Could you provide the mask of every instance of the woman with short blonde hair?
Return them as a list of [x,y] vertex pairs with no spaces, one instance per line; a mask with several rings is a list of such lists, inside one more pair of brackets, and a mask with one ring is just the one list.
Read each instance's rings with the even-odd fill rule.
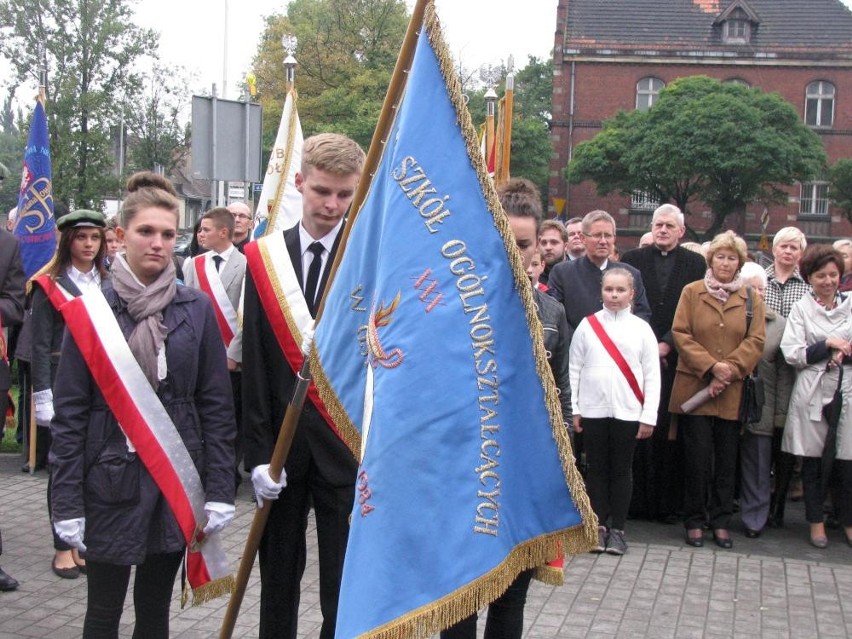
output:
[[[679,357],[670,403],[670,412],[679,414],[686,461],[685,512],[686,544],[696,547],[703,546],[703,525],[709,521],[716,544],[722,548],[732,548],[732,541],[728,528],[732,517],[737,453],[740,432],[739,411],[744,377],[753,371],[762,353],[765,336],[764,306],[760,296],[752,292],[748,295],[740,276],[740,270],[746,260],[746,243],[730,230],[716,236],[710,244],[707,255],[708,268],[703,279],[684,286],[673,322],[672,334]],[[709,399],[687,413],[682,405],[701,391],[709,391]],[[747,304],[752,304],[753,320],[747,320]]]

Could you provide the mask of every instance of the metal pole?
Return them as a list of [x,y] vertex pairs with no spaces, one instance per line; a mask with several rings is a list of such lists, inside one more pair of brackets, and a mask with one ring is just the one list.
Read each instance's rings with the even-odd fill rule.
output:
[[250,111],[251,105],[249,88],[246,83],[244,90],[245,102],[245,143],[244,166],[244,196],[247,203],[248,201],[248,190],[250,187],[249,181],[250,159]]
[[215,82],[212,86],[211,113],[211,119],[212,123],[211,130],[211,139],[212,137],[211,152],[212,157],[211,162],[211,208],[217,205],[217,190],[216,173],[217,151],[217,91]]

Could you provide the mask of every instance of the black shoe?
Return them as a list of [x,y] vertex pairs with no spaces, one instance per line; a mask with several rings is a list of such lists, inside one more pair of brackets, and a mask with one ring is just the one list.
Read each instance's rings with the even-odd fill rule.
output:
[[685,543],[690,546],[695,547],[703,547],[703,530],[699,528],[694,529],[687,529],[685,537]]
[[746,527],[745,530],[745,536],[750,539],[754,539],[760,537],[761,533],[761,530],[749,529],[751,528]]
[[[732,540],[728,531],[724,529],[717,529],[713,531],[713,536],[715,544],[720,548],[725,549],[730,549],[734,546]],[[720,536],[719,533],[721,533],[724,532],[726,536]]]
[[66,568],[62,568],[56,567],[55,558],[52,564],[52,571],[58,576],[64,579],[75,579],[79,578],[81,572],[79,567],[75,564],[74,566]]
[[18,588],[19,584],[18,581],[0,569],[0,591],[13,591]]

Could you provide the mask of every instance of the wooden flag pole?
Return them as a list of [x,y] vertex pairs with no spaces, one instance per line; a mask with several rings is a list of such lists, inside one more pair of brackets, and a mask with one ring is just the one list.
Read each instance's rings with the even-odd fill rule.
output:
[[[514,80],[514,75],[511,68],[506,78],[504,98],[503,123],[503,131],[501,161],[501,166],[496,168],[497,174],[495,179],[495,183],[498,187],[504,184],[510,179],[510,167],[511,149],[513,106]],[[510,67],[512,63],[510,57]]]
[[[331,268],[325,291],[329,288],[341,258],[353,222],[364,200],[372,178],[381,157],[381,150],[392,122],[395,109],[405,85],[407,72],[411,64],[416,46],[417,36],[422,24],[426,6],[434,0],[418,0],[413,11],[366,159],[363,174],[369,178],[360,180],[350,207],[350,215],[342,232],[341,244]],[[235,587],[232,593],[219,634],[220,639],[231,639],[250,575],[271,508],[271,501],[264,500],[263,506],[256,510],[235,580]],[[311,379],[309,360],[306,356],[291,402],[288,405],[270,462],[269,474],[275,481],[279,479],[293,440],[297,423]],[[315,318],[318,324],[324,307],[324,292]]]

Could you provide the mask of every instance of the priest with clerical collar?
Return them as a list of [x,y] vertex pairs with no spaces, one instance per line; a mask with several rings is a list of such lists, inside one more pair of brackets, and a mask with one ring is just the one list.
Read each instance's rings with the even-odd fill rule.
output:
[[656,429],[651,439],[641,442],[634,456],[634,491],[630,514],[669,521],[674,521],[681,506],[682,494],[682,457],[676,442],[669,439],[670,418],[668,405],[677,362],[677,352],[674,348],[671,331],[675,311],[683,288],[688,284],[704,277],[707,265],[703,257],[678,245],[685,234],[684,216],[679,207],[664,203],[653,212],[651,230],[653,241],[651,245],[631,250],[624,254],[621,261],[638,269],[642,276],[651,310],[650,324],[657,338],[662,372],[661,396]]

